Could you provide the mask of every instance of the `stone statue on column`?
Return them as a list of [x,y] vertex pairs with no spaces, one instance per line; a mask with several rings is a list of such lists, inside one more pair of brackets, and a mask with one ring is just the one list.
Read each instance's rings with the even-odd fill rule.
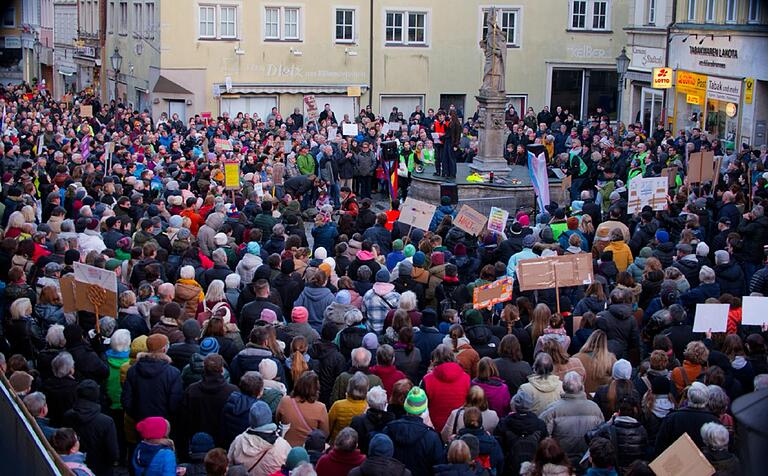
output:
[[505,89],[506,38],[505,34],[496,22],[496,9],[491,9],[488,14],[486,26],[487,32],[484,38],[481,40],[480,45],[484,52],[485,60],[483,80],[481,91],[486,91],[490,93],[503,93]]

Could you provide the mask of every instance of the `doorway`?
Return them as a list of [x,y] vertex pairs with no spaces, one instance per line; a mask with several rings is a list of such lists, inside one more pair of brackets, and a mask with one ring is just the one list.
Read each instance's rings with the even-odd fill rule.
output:
[[648,88],[642,88],[641,98],[640,121],[645,131],[649,134],[653,133],[657,124],[662,123],[663,101],[663,92]]

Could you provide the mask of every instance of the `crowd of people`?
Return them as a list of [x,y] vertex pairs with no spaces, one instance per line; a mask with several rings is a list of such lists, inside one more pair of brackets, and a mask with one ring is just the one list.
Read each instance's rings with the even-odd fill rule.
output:
[[[135,476],[312,475],[652,475],[649,463],[686,432],[721,476],[757,473],[742,457],[731,402],[747,394],[768,391],[767,328],[741,324],[741,297],[768,294],[765,246],[768,239],[766,149],[731,151],[700,131],[644,131],[639,123],[614,129],[601,110],[587,121],[578,121],[561,108],[518,116],[512,107],[508,113],[510,164],[532,143],[545,145],[550,166],[572,176],[571,201],[536,211],[515,209],[503,234],[486,230],[474,237],[453,224],[456,210],[444,196],[427,231],[400,225],[397,208],[414,166],[440,163],[437,174],[455,176],[455,159],[472,160],[474,119],[459,123],[460,111],[414,111],[399,131],[381,132],[387,121],[365,108],[356,119],[361,134],[344,138],[328,105],[317,122],[309,122],[297,111],[285,120],[276,109],[264,120],[249,115],[154,119],[148,114],[81,94],[66,104],[25,86],[0,88],[2,200],[0,369],[59,458],[77,475],[113,475],[121,466]],[[479,310],[473,306],[474,288],[516,274],[519,262],[530,257],[591,253],[595,279],[580,287],[520,292],[516,279],[512,300]],[[118,315],[101,317],[85,311],[65,312],[59,279],[73,272],[76,262],[112,271],[118,284]],[[627,185],[633,178],[657,176],[671,164],[679,170],[664,211],[627,212]],[[718,183],[690,184],[686,179],[686,151],[712,150],[723,157]],[[698,303],[729,304],[727,332],[692,332]],[[225,190],[225,161],[239,161],[241,188]],[[399,196],[379,170],[402,171]],[[377,213],[371,194],[378,189],[391,209]],[[397,155],[382,153],[394,140]]]

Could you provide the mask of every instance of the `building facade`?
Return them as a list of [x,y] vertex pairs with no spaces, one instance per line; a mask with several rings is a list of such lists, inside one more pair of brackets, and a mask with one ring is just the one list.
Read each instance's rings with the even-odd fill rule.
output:
[[14,0],[4,7],[0,21],[0,63],[0,81],[4,84],[12,83],[16,84],[24,81],[24,66],[22,46],[22,13],[21,8],[22,4],[21,0]]
[[768,64],[765,59],[768,48],[768,4],[760,0],[678,0],[676,20],[670,29],[668,66],[675,70],[675,85],[667,95],[667,108],[670,112],[670,126],[677,130],[698,127],[738,149],[743,144],[758,146],[766,143],[766,125],[768,121]]
[[[153,116],[165,112],[186,117],[195,112],[225,113],[245,112],[265,117],[275,105],[285,114],[303,106],[303,95],[314,94],[319,105],[330,103],[340,121],[345,113],[354,119],[363,105],[372,104],[373,110],[387,115],[395,105],[408,115],[418,105],[437,107],[453,104],[467,115],[473,114],[484,60],[479,44],[483,34],[484,17],[492,6],[497,8],[498,23],[507,35],[506,90],[510,100],[522,114],[529,105],[538,112],[544,105],[562,105],[582,119],[599,107],[615,116],[617,75],[615,58],[627,42],[624,28],[629,10],[627,2],[610,0],[556,0],[545,2],[530,0],[502,3],[474,0],[446,3],[423,0],[404,1],[382,0],[374,3],[364,0],[347,0],[342,2],[273,0],[246,2],[239,0],[194,1],[192,15],[177,14],[190,8],[189,1],[167,0],[159,4],[159,48],[157,63],[150,66],[149,83]],[[133,49],[126,46],[129,58]]]
[[54,97],[59,98],[66,94],[77,91],[79,86],[77,73],[78,67],[75,61],[75,45],[78,38],[77,33],[78,24],[77,17],[77,0],[53,0],[54,20],[54,67],[53,90]]

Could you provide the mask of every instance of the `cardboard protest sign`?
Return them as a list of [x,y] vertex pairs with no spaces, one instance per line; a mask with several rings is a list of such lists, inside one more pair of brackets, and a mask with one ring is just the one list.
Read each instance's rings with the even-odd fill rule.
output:
[[316,99],[314,95],[305,95],[303,99],[306,111],[307,120],[310,122],[313,121],[317,121],[319,117],[319,114],[317,106]]
[[61,277],[59,281],[63,304],[63,312],[76,312],[77,308],[75,303],[74,280],[74,274],[68,274],[62,277]]
[[551,289],[557,287],[567,287],[591,284],[593,280],[593,265],[591,254],[581,253],[577,254],[527,259],[519,261],[516,273],[521,291],[525,291],[541,289]]
[[768,297],[756,296],[744,296],[742,299],[742,325],[761,325],[768,322]]
[[226,161],[224,164],[225,185],[225,189],[230,190],[238,190],[241,188],[240,179],[240,165],[239,161]]
[[474,309],[478,309],[489,308],[498,303],[507,301],[511,299],[513,290],[513,279],[510,277],[506,277],[485,285],[475,287],[473,291],[473,305]]
[[667,203],[668,178],[664,177],[654,177],[648,178],[636,177],[631,180],[629,184],[628,209],[628,213],[638,213],[646,206],[651,206],[653,210],[664,210]]
[[714,171],[714,153],[711,151],[707,151],[703,152],[693,152],[689,154],[688,163],[688,171],[687,178],[690,183],[702,183],[708,181],[714,180],[715,176]]
[[500,234],[503,233],[509,216],[509,211],[496,207],[492,207],[489,214],[487,227],[489,231],[493,231]]
[[81,310],[96,313],[97,309],[89,298],[89,287],[94,286],[104,290],[105,294],[104,302],[98,306],[98,315],[117,317],[118,308],[117,307],[117,277],[114,272],[92,266],[79,263],[74,263],[74,288],[75,302],[77,310]]
[[93,109],[92,105],[81,105],[80,108],[80,116],[82,117],[89,118],[93,117]]
[[216,148],[222,151],[231,151],[233,150],[232,145],[230,141],[226,139],[216,138],[214,138],[215,149]]
[[471,235],[478,236],[484,228],[486,221],[486,216],[477,211],[470,206],[466,204],[462,206],[453,222],[454,225]]
[[714,474],[715,470],[687,433],[683,433],[679,438],[654,460],[650,463],[650,467],[657,476],[710,476]]
[[352,124],[344,123],[343,126],[343,135],[346,136],[356,136],[358,133],[358,129],[357,124]]
[[729,304],[697,304],[696,306],[693,329],[693,332],[706,332],[710,330],[713,332],[726,332],[727,328],[728,313],[730,306]]
[[400,208],[401,213],[398,221],[408,226],[421,229],[425,231],[429,231],[429,226],[437,206],[408,197]]
[[671,166],[663,169],[662,168],[661,177],[667,177],[668,181],[668,188],[674,188],[676,184],[676,180],[678,171],[678,166]]
[[566,193],[566,191],[570,190],[572,183],[572,176],[568,175],[563,178],[561,182],[561,189],[563,193]]

